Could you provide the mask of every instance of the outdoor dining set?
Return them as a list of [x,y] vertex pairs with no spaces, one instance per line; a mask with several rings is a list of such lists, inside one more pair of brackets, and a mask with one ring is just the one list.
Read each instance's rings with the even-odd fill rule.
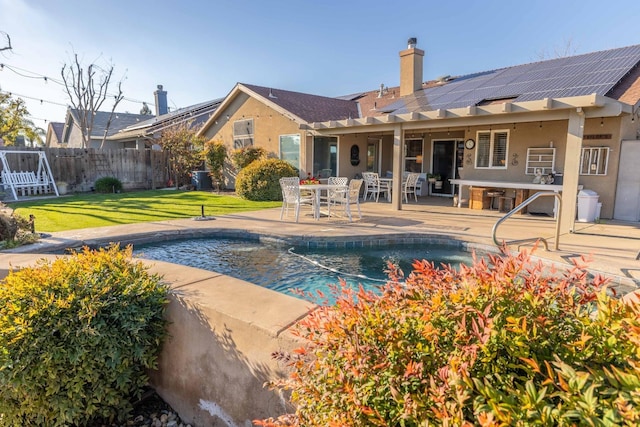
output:
[[[381,178],[378,173],[370,172],[362,172],[362,179],[349,179],[345,177],[331,177],[321,180],[301,180],[297,177],[284,177],[279,180],[283,201],[280,219],[288,215],[290,209],[294,212],[296,223],[299,219],[300,209],[303,205],[311,207],[314,219],[319,220],[321,216],[321,206],[326,207],[326,217],[344,213],[352,223],[352,206],[357,208],[358,218],[362,218],[360,207],[360,197],[364,202],[368,199],[378,202],[381,194],[390,202],[393,178]],[[405,202],[407,203],[411,195],[417,203],[418,173],[408,173],[403,181],[402,189]],[[361,195],[363,184],[364,188]]]

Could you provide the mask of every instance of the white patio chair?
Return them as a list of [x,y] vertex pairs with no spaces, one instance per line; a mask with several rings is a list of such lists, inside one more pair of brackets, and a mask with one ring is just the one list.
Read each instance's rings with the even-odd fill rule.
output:
[[283,201],[280,218],[282,221],[285,211],[288,217],[289,208],[295,209],[295,221],[298,222],[299,218],[300,207],[304,205],[311,206],[313,212],[315,212],[315,196],[312,194],[301,194],[299,178],[280,178],[280,184],[282,191]]
[[[327,183],[329,185],[341,185],[345,187],[347,186],[349,178],[345,177],[329,177]],[[328,202],[328,200],[332,197],[332,193],[333,193],[337,190],[327,189],[326,192],[327,194],[320,197],[321,202]]]
[[408,203],[408,196],[412,193],[416,202],[418,201],[417,196],[417,185],[420,174],[418,173],[409,173],[403,187],[403,192],[405,203]]
[[359,203],[360,197],[360,191],[363,181],[362,179],[352,179],[349,183],[348,189],[335,191],[328,201],[328,208],[329,216],[331,216],[331,209],[339,207],[343,209],[348,217],[350,222],[352,222],[351,205],[357,205],[358,215],[361,220],[362,217]]
[[365,186],[364,201],[367,197],[371,198],[375,195],[376,202],[378,202],[380,193],[387,194],[388,199],[391,190],[390,186],[387,182],[383,183],[380,180],[378,173],[372,172],[362,172],[363,178],[365,182]]

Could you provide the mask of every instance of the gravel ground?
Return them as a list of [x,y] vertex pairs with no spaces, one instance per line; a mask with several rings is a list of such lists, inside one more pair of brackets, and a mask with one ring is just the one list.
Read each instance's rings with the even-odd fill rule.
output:
[[191,427],[191,425],[181,421],[177,413],[159,396],[154,391],[150,390],[144,394],[139,402],[134,405],[134,409],[128,420],[124,422],[110,424],[108,423],[97,423],[90,427],[187,427]]

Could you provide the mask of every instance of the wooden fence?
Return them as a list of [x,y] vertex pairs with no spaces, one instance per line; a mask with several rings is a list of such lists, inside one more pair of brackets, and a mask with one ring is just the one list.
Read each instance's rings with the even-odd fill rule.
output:
[[[51,169],[52,174],[56,182],[67,182],[69,191],[85,192],[90,191],[98,178],[107,176],[119,178],[125,190],[165,188],[169,179],[169,165],[167,153],[162,151],[129,149],[110,150],[71,148],[28,148],[20,147],[19,151],[44,151]],[[36,171],[38,166],[38,156],[30,154],[7,154],[7,160],[12,171]],[[11,151],[12,147],[0,147],[0,150]]]

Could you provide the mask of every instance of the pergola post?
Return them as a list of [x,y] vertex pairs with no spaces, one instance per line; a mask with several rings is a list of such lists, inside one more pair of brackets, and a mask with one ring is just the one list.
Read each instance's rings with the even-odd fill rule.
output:
[[560,219],[560,233],[574,232],[579,178],[581,153],[584,131],[585,115],[581,108],[577,108],[569,113],[564,169],[562,199],[562,207]]
[[402,125],[399,124],[394,127],[393,146],[393,166],[392,170],[393,174],[392,189],[392,210],[402,210],[402,187],[404,158],[404,135]]

